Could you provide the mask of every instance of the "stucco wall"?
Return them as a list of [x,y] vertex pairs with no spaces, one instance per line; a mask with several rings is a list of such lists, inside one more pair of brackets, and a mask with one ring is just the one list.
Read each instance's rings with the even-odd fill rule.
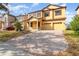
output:
[[[61,9],[49,10],[48,8],[49,14],[49,16],[45,17],[44,15],[45,11],[43,12],[43,16],[44,20],[50,20],[57,19],[66,18],[66,9],[64,8],[59,8]],[[61,15],[55,15],[55,11],[57,10],[61,10]]]
[[43,14],[44,19],[47,20],[53,19],[53,11],[51,10],[49,10],[49,16],[45,17],[44,15],[45,11]]
[[56,16],[55,13],[56,9],[55,11],[54,9],[54,19],[65,18],[66,16],[65,12],[66,14],[66,9],[64,8],[60,8],[62,9],[57,9],[57,10],[61,10],[61,15]]

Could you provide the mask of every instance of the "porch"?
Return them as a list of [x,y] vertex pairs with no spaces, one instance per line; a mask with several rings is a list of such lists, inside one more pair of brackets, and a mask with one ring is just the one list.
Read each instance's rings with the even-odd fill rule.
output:
[[29,30],[33,31],[37,31],[41,29],[41,22],[36,18],[31,18],[28,23]]

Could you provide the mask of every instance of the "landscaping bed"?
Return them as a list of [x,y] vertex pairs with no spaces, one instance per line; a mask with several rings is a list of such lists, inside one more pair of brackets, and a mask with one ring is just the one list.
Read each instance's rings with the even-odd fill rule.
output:
[[16,37],[29,33],[29,31],[23,32],[11,31],[0,31],[0,42],[4,42],[12,38]]

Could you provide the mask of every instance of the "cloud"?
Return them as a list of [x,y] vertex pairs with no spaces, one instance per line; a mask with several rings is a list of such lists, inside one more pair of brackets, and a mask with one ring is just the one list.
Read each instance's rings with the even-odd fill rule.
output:
[[[25,10],[29,9],[29,7],[23,4],[24,5],[17,4],[19,5],[15,5],[9,4],[8,7],[10,13],[13,14],[13,13],[18,14],[22,14],[26,12]],[[18,13],[18,11],[19,11],[19,12]]]
[[34,3],[33,2],[32,7],[39,5],[39,3]]
[[66,16],[67,18],[66,19],[66,23],[70,23],[68,22],[72,21],[72,19],[75,15],[75,13],[71,11],[67,10],[66,12]]
[[25,9],[30,8],[28,6],[24,5],[18,5],[14,6],[12,5],[8,5],[8,7],[10,11],[12,10],[16,11],[15,10]]
[[2,14],[7,13],[5,11],[1,10],[0,9],[0,14]]
[[71,13],[68,11],[66,11],[67,16],[69,14]]
[[31,6],[29,11],[31,11],[33,7],[37,6],[38,5],[40,4],[38,3],[33,3],[32,6]]
[[59,5],[61,6],[66,6],[66,3],[62,3],[62,4]]
[[73,20],[71,19],[76,15],[74,14],[69,14],[69,11],[68,14],[66,14],[67,19],[66,17],[66,23],[68,23]]
[[57,5],[61,3],[49,3],[52,4],[54,4]]
[[19,5],[13,8],[18,9],[24,8],[26,8],[24,9],[30,8],[24,5]]
[[76,15],[76,13],[72,11],[67,10],[66,13],[66,15]]

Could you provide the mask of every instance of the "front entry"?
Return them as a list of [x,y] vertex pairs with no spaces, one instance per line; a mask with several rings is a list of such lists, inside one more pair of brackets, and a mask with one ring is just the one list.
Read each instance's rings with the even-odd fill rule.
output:
[[30,25],[29,23],[31,30],[36,31],[36,30],[40,30],[40,22],[35,21],[32,21],[31,23],[30,21]]
[[31,28],[33,29],[37,29],[37,23],[38,22],[34,21],[32,22],[31,23]]

